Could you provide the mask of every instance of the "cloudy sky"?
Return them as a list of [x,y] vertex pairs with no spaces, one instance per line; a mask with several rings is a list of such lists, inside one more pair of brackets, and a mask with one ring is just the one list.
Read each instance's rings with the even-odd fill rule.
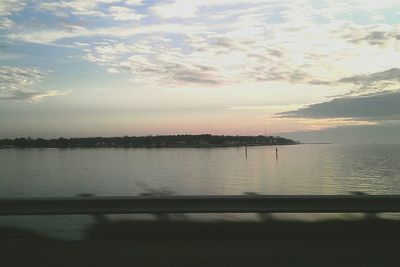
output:
[[400,126],[400,2],[396,0],[367,1],[357,0],[300,0],[296,1],[248,0],[193,1],[189,0],[150,1],[142,0],[0,0],[0,138],[13,138],[19,136],[45,137],[108,136],[193,133],[236,134],[278,134],[308,141],[343,141],[347,136],[367,142],[399,142]]

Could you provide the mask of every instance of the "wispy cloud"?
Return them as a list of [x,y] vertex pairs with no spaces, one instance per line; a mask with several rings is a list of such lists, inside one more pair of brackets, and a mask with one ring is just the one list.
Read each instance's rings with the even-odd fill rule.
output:
[[400,86],[400,68],[394,68],[380,72],[352,76],[343,78],[339,80],[340,83],[351,84],[355,85],[358,89],[354,89],[348,94],[353,94],[371,92],[383,91],[391,88],[397,90]]
[[[58,15],[68,16],[69,12],[74,15],[83,16],[93,16],[104,17],[108,15],[98,6],[101,4],[112,4],[117,3],[122,1],[120,0],[62,0],[57,2],[53,1],[49,1],[41,2],[40,1],[39,6],[41,9],[53,12]],[[141,2],[136,1],[138,5]]]
[[161,38],[157,43],[152,42],[146,43],[147,42],[130,45],[122,43],[103,43],[87,49],[88,53],[84,58],[89,61],[94,62],[107,67],[109,73],[127,72],[132,74],[132,79],[143,83],[147,83],[151,82],[168,86],[176,85],[177,83],[188,84],[195,84],[212,85],[220,82],[219,77],[214,73],[212,68],[200,62],[197,62],[186,56],[178,49],[171,47],[169,41]]
[[384,24],[370,25],[359,25],[348,23],[342,30],[338,30],[333,32],[338,36],[352,43],[357,44],[363,44],[363,43],[376,46],[383,46],[396,44],[400,39],[400,35],[398,26],[389,26]]
[[5,100],[35,101],[42,99],[44,97],[60,95],[64,95],[70,92],[62,92],[54,90],[46,91],[37,90],[33,89],[33,85],[34,86],[42,81],[46,74],[35,68],[21,68],[6,66],[0,66],[0,99]]
[[13,27],[15,24],[12,20],[6,17],[2,18],[0,18],[0,29],[7,29]]
[[18,13],[22,10],[23,10],[26,4],[25,1],[13,0],[3,0],[1,1],[0,2],[0,30],[8,30],[16,25],[12,19],[10,19],[10,15],[11,16]]
[[0,16],[9,16],[20,11],[24,8],[26,4],[25,1],[21,0],[3,0],[1,1],[0,2]]
[[62,92],[54,90],[53,90],[43,92],[37,91],[15,91],[9,92],[9,94],[2,96],[0,96],[0,100],[14,100],[21,101],[36,102],[41,100],[42,98],[54,96],[60,96],[69,94],[72,91],[66,91]]
[[345,118],[356,121],[362,120],[365,121],[374,121],[378,122],[391,121],[400,121],[400,91],[394,92],[387,92],[357,96],[336,98],[330,101],[311,105],[307,107],[291,111],[283,112],[276,114],[279,118],[297,118],[320,119],[324,119]]
[[[135,80],[160,82],[173,85],[184,84],[214,85],[224,83],[239,83],[243,81],[255,81],[265,83],[278,81],[290,84],[299,84],[331,87],[347,83],[335,83],[342,78],[368,72],[376,72],[395,67],[399,58],[397,26],[385,25],[365,26],[342,20],[335,20],[335,14],[357,10],[371,10],[359,1],[341,2],[327,1],[326,5],[317,8],[307,0],[293,2],[252,0],[248,1],[183,1],[179,0],[151,3],[139,12],[137,8],[143,5],[144,1],[134,0],[125,2],[119,0],[69,1],[63,0],[56,2],[45,1],[38,4],[43,10],[54,13],[60,12],[67,16],[74,16],[86,22],[68,27],[63,22],[62,26],[39,29],[21,29],[5,34],[6,38],[16,41],[74,46],[85,38],[86,47],[78,46],[84,54],[81,58],[104,66],[109,73],[126,72],[133,74],[131,79]],[[391,1],[383,5],[376,5],[379,9],[392,6],[396,3]],[[379,65],[364,64],[368,57],[370,61],[379,62]],[[170,40],[168,45],[156,42],[164,38]],[[148,48],[146,52],[134,44],[143,44]],[[98,24],[89,17],[96,17],[102,21]],[[113,40],[107,44],[101,43],[104,38]],[[318,21],[321,14],[326,18],[323,23]],[[141,22],[147,16],[151,17],[150,22]],[[119,51],[123,47],[128,50]]]
[[75,39],[85,37],[112,38],[123,38],[132,37],[137,35],[168,34],[180,34],[192,32],[197,26],[190,25],[172,24],[148,25],[140,27],[124,26],[100,27],[91,29],[81,26],[65,27],[64,23],[60,29],[52,30],[43,30],[31,32],[27,31],[23,31],[18,33],[9,33],[6,37],[16,41],[21,41],[31,43],[48,44],[52,44],[63,41],[68,43],[77,41]]
[[146,15],[138,13],[130,8],[119,6],[111,6],[108,10],[113,19],[118,21],[133,20],[141,20],[141,19],[146,17]]

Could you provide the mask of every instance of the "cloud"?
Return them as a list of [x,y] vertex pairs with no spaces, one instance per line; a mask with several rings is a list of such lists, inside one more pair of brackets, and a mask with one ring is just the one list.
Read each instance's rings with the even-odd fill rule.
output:
[[11,100],[24,101],[35,102],[39,101],[43,98],[47,97],[56,96],[66,95],[70,93],[72,91],[68,91],[62,92],[54,90],[50,90],[50,91],[43,92],[33,91],[13,91],[11,92],[7,95],[1,96],[0,94],[0,100]]
[[[223,110],[253,121],[252,114],[264,123],[265,117],[280,111],[294,110],[275,118],[281,128],[294,129],[318,129],[335,125],[350,125],[380,122],[386,119],[395,120],[372,104],[375,114],[369,114],[358,105],[356,95],[400,88],[397,76],[400,59],[399,25],[386,9],[391,8],[399,1],[326,0],[322,1],[252,0],[163,0],[157,1],[123,0],[0,0],[0,24],[3,40],[10,44],[11,53],[21,53],[26,57],[17,59],[10,54],[2,57],[15,66],[22,64],[29,66],[45,62],[49,69],[53,66],[60,70],[76,66],[92,75],[104,75],[104,87],[118,79],[132,80],[136,83],[130,87],[142,88],[133,105],[145,103],[154,90],[164,96],[178,90],[180,95],[173,98],[177,101],[184,95],[192,96],[194,105],[205,105],[211,95],[224,96],[220,106],[233,105]],[[61,94],[57,91],[47,91],[39,87],[47,75],[37,69],[21,67],[16,69],[7,69],[7,75],[2,75],[0,98],[29,101],[38,101],[44,97]],[[315,112],[297,109],[302,103],[315,103],[325,96],[341,94],[341,97],[326,103],[320,103],[321,107],[312,105],[309,109],[321,111],[322,119]],[[259,97],[269,100],[283,98],[297,106],[262,106],[265,102]],[[76,78],[86,74],[74,71],[68,73]],[[370,19],[377,14],[384,14],[379,22]],[[129,85],[122,80],[120,90],[128,90]],[[135,89],[117,95],[134,95]],[[96,90],[92,94],[88,93],[83,97],[95,97]],[[53,49],[42,44],[60,46]],[[348,100],[349,94],[353,95],[352,102]],[[364,96],[363,101],[367,101],[369,96]],[[164,91],[162,87],[173,87]],[[379,95],[374,95],[376,103]]]
[[168,40],[160,39],[155,44],[153,41],[134,44],[130,45],[116,42],[102,43],[88,50],[88,54],[83,57],[87,60],[101,65],[107,67],[109,73],[127,72],[131,74],[132,80],[144,83],[153,83],[165,86],[181,85],[186,84],[213,85],[220,82],[220,78],[213,68],[192,59],[188,56],[181,53],[181,51],[170,46]]
[[0,29],[7,29],[12,27],[16,24],[13,21],[6,17],[2,18],[0,18]]
[[118,21],[119,20],[140,20],[145,17],[146,17],[146,15],[140,14],[129,8],[120,6],[111,6],[108,10],[113,19]]
[[207,74],[207,72],[203,72],[201,68],[188,69],[185,67],[181,66],[177,66],[178,69],[181,68],[181,70],[176,71],[172,74],[174,79],[177,81],[180,81],[184,83],[197,84],[214,85],[219,83],[220,82],[217,78],[213,79],[212,75]]
[[191,32],[195,30],[202,30],[193,25],[171,24],[153,24],[139,27],[125,26],[100,27],[92,29],[89,29],[82,26],[77,26],[70,28],[65,28],[63,24],[63,29],[49,30],[43,30],[27,31],[7,34],[7,37],[13,40],[32,43],[51,44],[64,41],[69,43],[70,39],[85,37],[97,37],[122,38],[131,37],[144,34],[150,35],[153,34],[170,34],[174,33],[179,34],[183,34]]
[[339,29],[333,32],[335,35],[346,40],[351,43],[358,44],[367,44],[375,46],[395,45],[400,39],[399,27],[396,25],[391,26],[384,24],[362,25],[351,23],[346,23],[343,28],[344,29]]
[[339,144],[399,144],[400,142],[399,138],[400,134],[400,126],[398,125],[354,125],[321,129],[317,131],[299,131],[288,133],[279,133],[277,135],[307,143],[325,142]]
[[[364,26],[342,20],[334,21],[336,12],[351,11],[351,4],[328,1],[327,7],[316,8],[306,0],[293,2],[287,1],[238,0],[202,1],[179,0],[158,2],[147,2],[145,6],[138,11],[137,6],[144,3],[139,0],[124,1],[118,0],[62,0],[41,2],[36,3],[46,11],[63,13],[81,22],[80,26],[66,27],[65,22],[43,29],[24,27],[8,33],[5,37],[14,41],[62,45],[80,49],[82,54],[80,58],[103,66],[110,75],[123,72],[129,73],[132,80],[147,83],[178,85],[212,85],[225,83],[258,82],[262,83],[279,82],[288,84],[305,85],[318,88],[325,87],[327,91],[336,90],[335,86],[347,86],[342,91],[358,91],[359,84],[339,80],[362,73],[375,72],[395,67],[400,59],[394,34],[398,32],[396,26]],[[350,2],[358,9],[366,9],[358,0]],[[326,17],[323,23],[317,22],[320,16]],[[369,45],[380,41],[382,45]],[[158,41],[169,38],[169,42]],[[143,20],[146,15],[150,18]],[[109,40],[102,43],[103,39]]]
[[352,84],[358,87],[358,88],[349,92],[352,94],[371,91],[372,92],[378,91],[382,91],[388,87],[396,87],[400,86],[400,68],[393,68],[385,71],[368,74],[351,76],[349,77],[343,78],[338,81],[341,83],[348,84]]
[[[85,59],[102,65],[109,69],[111,73],[126,71],[133,73],[135,79],[139,78],[147,81],[158,80],[175,86],[177,81],[191,81],[200,84],[252,82],[282,82],[294,84],[315,84],[323,79],[336,80],[339,71],[330,71],[329,67],[338,62],[331,50],[318,54],[313,46],[307,43],[302,46],[294,42],[304,39],[304,33],[300,31],[294,32],[285,32],[284,28],[275,33],[280,26],[272,27],[265,25],[260,36],[246,35],[236,32],[236,26],[220,33],[200,24],[185,23],[178,28],[173,24],[164,24],[157,27],[146,26],[136,29],[130,29],[126,31],[115,29],[108,31],[109,35],[136,36],[135,46],[123,40],[117,40],[107,43],[96,43],[89,47],[85,48],[86,54]],[[178,42],[157,42],[171,33],[175,34],[180,37]],[[330,42],[326,36],[317,34],[317,46],[325,45]],[[257,25],[261,22],[257,19],[251,22]],[[332,85],[327,82],[318,85]],[[100,32],[106,32],[105,28]],[[36,41],[39,36],[35,35]],[[158,37],[152,39],[154,35]]]
[[272,68],[265,67],[260,71],[257,70],[248,74],[250,78],[253,78],[259,81],[284,81],[292,83],[297,83],[306,82],[310,76],[309,74],[301,70],[295,69],[291,69],[288,67],[287,69],[281,68],[277,66],[275,66]]
[[289,109],[287,108],[295,108],[299,106],[297,105],[286,105],[274,104],[270,104],[268,105],[257,105],[237,106],[228,106],[224,107],[224,109],[234,111],[240,111],[240,112],[244,111],[248,111],[261,112],[266,113],[264,112],[272,113],[276,113],[278,109],[284,111]]
[[46,74],[35,68],[22,68],[6,66],[0,66],[0,99],[5,100],[35,101],[37,101],[44,97],[68,94],[70,92],[61,92],[54,90],[45,92],[37,90],[32,89],[33,86],[41,82]]
[[92,16],[102,16],[106,15],[103,12],[95,10],[97,5],[97,1],[87,1],[70,1],[44,2],[39,5],[40,9],[53,12],[57,15],[62,16],[68,16],[68,11],[75,15]]
[[131,73],[133,80],[159,83],[170,86],[175,85],[195,84],[204,86],[225,83],[235,83],[245,81],[282,81],[290,83],[300,83],[305,82],[311,77],[306,71],[298,69],[298,66],[290,64],[291,58],[287,51],[278,47],[274,48],[262,42],[250,42],[246,39],[228,37],[222,34],[185,33],[184,43],[185,49],[176,46],[167,39],[158,37],[140,39],[134,44],[127,44],[123,42],[101,42],[85,49],[87,54],[82,58],[106,67],[109,73],[126,72]]
[[328,102],[314,104],[307,107],[291,111],[284,112],[276,114],[279,118],[309,118],[313,119],[336,118],[347,118],[355,121],[360,120],[381,122],[388,121],[395,121],[400,120],[400,91],[394,92],[386,92],[349,97],[343,97],[334,99]]
[[[166,1],[162,3],[158,3],[152,6],[151,9],[155,14],[163,18],[169,19],[172,18],[187,19],[202,16],[205,12],[213,10],[216,16],[222,15],[226,15],[226,13],[219,9],[224,8],[231,12],[233,11],[242,10],[246,8],[257,6],[260,8],[260,6],[276,7],[279,6],[294,6],[295,8],[300,7],[305,3],[310,2],[307,0],[299,0],[294,3],[290,3],[285,1],[281,1],[273,0],[275,1],[253,0],[221,0],[217,1],[211,0],[205,0],[201,1],[193,0],[173,0],[171,1]],[[216,13],[214,9],[219,10]]]
[[129,6],[139,6],[143,4],[143,1],[137,0],[124,1],[120,0],[69,0],[71,1],[44,2],[40,3],[40,9],[50,11],[56,15],[63,16],[68,16],[69,12],[74,15],[79,16],[106,17],[112,17],[116,20],[139,20],[145,16],[136,12],[131,8],[120,6],[112,6],[108,8],[108,13],[100,6],[107,4],[124,3]]
[[124,3],[128,5],[137,6],[143,5],[144,0],[125,0]]
[[12,21],[9,17],[23,10],[26,4],[25,1],[21,0],[1,0],[0,3],[0,30],[7,30],[15,26],[16,25],[13,20]]
[[25,1],[21,0],[1,0],[0,3],[0,16],[9,16],[20,11],[24,8],[26,4]]
[[368,43],[372,45],[382,45],[386,44],[389,40],[399,41],[400,39],[400,33],[396,32],[389,32],[374,30],[375,31],[368,32],[363,35],[363,36],[352,38],[348,38],[350,41],[355,43],[364,42]]
[[172,1],[174,2],[167,3],[163,3],[152,7],[153,12],[162,17],[167,18],[172,18],[176,17],[183,18],[192,18],[196,16],[198,9],[198,8],[200,4],[195,4],[191,1]]
[[[133,36],[148,34],[137,38],[136,44],[145,43],[147,51],[143,51],[136,45],[132,45],[120,40],[107,44],[96,44],[92,47],[85,49],[87,55],[83,58],[109,68],[114,72],[128,70],[137,77],[148,77],[143,80],[163,80],[168,83],[172,81],[196,81],[200,84],[211,83],[239,83],[243,81],[274,82],[278,81],[293,84],[305,84],[330,87],[346,82],[337,82],[343,75],[357,71],[353,66],[351,59],[360,55],[350,53],[354,48],[346,44],[341,40],[329,40],[329,34],[323,29],[311,34],[306,30],[299,30],[292,32],[278,26],[271,28],[266,25],[259,37],[237,34],[236,30],[219,33],[215,31],[208,31],[200,25],[192,25],[188,24],[180,26],[178,31],[173,23],[168,27],[161,27],[144,26],[138,29],[131,29],[127,30],[117,29],[108,31],[110,35]],[[162,37],[170,33],[175,33],[181,37],[180,41],[167,44],[157,42],[149,37],[150,33]],[[156,74],[163,76],[155,79],[149,76]],[[370,54],[370,50],[366,50],[362,56]],[[207,75],[201,71],[208,67]],[[98,29],[97,34],[107,29]],[[189,70],[192,76],[185,75]],[[300,40],[306,40],[303,45]],[[361,63],[359,67],[366,67]],[[198,70],[196,66],[202,66]],[[35,35],[36,41],[39,36]]]

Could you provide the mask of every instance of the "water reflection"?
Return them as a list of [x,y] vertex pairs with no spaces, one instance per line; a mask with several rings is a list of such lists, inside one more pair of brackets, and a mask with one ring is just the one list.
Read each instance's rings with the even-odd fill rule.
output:
[[336,145],[299,145],[278,147],[279,158],[277,160],[275,147],[247,147],[248,159],[243,156],[243,148],[217,148],[133,149],[4,149],[0,150],[0,196],[7,197],[73,196],[80,193],[87,192],[101,196],[138,195],[146,192],[140,184],[145,183],[153,188],[162,188],[173,191],[178,194],[240,194],[244,192],[255,192],[263,194],[345,194],[350,191],[360,191],[371,194],[396,194],[400,192],[400,145],[356,145],[352,146]]

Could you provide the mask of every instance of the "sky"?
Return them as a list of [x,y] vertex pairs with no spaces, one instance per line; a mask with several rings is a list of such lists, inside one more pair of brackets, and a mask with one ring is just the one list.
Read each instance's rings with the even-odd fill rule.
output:
[[0,0],[0,138],[30,137],[72,137],[210,133],[230,135],[279,135],[306,142],[335,142],[400,143],[400,2],[396,0],[367,1],[355,0],[300,0],[296,1],[226,0],[212,1],[170,0],[166,1],[128,0]]

